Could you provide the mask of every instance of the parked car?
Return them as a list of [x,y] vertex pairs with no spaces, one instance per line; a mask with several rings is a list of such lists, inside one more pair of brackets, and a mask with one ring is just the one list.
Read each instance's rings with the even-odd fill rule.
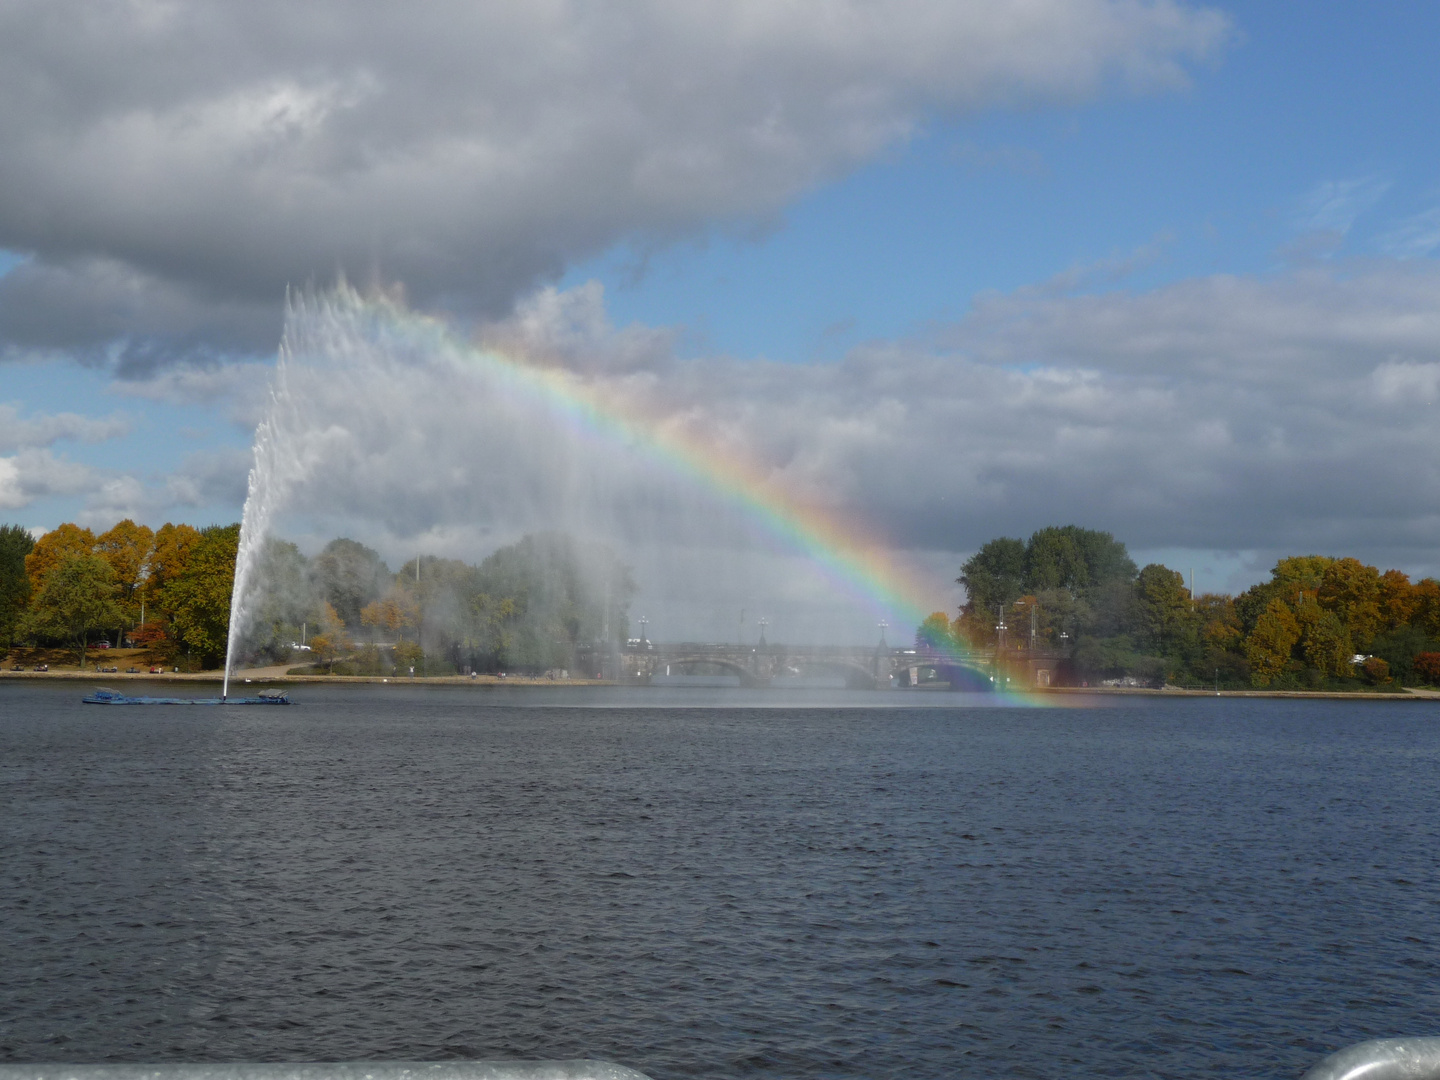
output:
[[97,649],[106,650],[111,648],[111,643],[107,640],[103,639],[96,643],[94,647]]

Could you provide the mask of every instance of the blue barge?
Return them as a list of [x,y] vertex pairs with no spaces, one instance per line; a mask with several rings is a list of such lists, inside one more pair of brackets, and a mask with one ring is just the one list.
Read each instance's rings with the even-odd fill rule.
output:
[[126,695],[109,688],[99,688],[82,700],[85,704],[122,705],[291,705],[287,691],[277,689],[262,690],[257,696],[230,698],[179,698]]

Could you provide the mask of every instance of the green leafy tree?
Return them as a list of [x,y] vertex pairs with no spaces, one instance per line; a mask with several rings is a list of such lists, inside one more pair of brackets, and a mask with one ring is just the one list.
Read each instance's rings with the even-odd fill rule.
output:
[[187,524],[167,523],[156,532],[144,587],[147,602],[154,604],[159,602],[163,590],[181,575],[189,559],[190,553],[201,537],[200,531]]
[[1284,590],[1286,603],[1293,603],[1301,593],[1315,594],[1324,582],[1326,573],[1336,560],[1328,556],[1308,555],[1289,557],[1279,560],[1272,571],[1272,581]]
[[1351,661],[1354,651],[1350,635],[1344,624],[1334,612],[1323,609],[1313,600],[1307,598],[1298,608],[1295,615],[1302,628],[1301,650],[1307,664],[1322,675],[1330,677],[1343,677],[1351,674]]
[[347,626],[354,627],[361,625],[361,612],[363,608],[383,595],[395,578],[376,551],[352,539],[341,538],[332,541],[311,561],[310,570],[314,589],[319,598],[332,606]]
[[1026,546],[1027,573],[1026,582],[1029,592],[1061,587],[1077,594],[1113,582],[1131,583],[1136,579],[1137,569],[1124,544],[1116,540],[1111,533],[1068,525],[1041,529],[1033,533]]
[[337,644],[325,633],[316,633],[310,638],[309,645],[317,666],[322,663],[325,667],[328,674],[333,670],[333,664],[338,654]]
[[382,596],[395,578],[378,553],[358,542],[343,537],[330,541],[310,562],[310,573],[316,596],[336,610],[347,626],[360,626],[360,609]]
[[34,541],[29,531],[18,525],[0,525],[0,640],[8,647],[13,645],[16,632],[27,606],[31,593],[31,584],[25,570],[25,557],[33,551]]
[[1106,637],[1121,635],[1134,639],[1141,631],[1142,605],[1133,584],[1120,580],[1111,580],[1088,589],[1082,615],[1082,630],[1091,635]]
[[1270,580],[1253,586],[1235,599],[1235,609],[1244,631],[1250,633],[1273,599],[1279,599],[1293,610],[1307,596],[1314,598],[1324,579],[1325,571],[1336,561],[1328,556],[1308,555],[1283,558],[1272,569]]
[[416,626],[419,618],[418,604],[413,593],[397,585],[392,586],[381,598],[366,605],[361,612],[361,625],[372,629],[371,640],[375,631],[383,631],[393,640],[400,640],[406,630]]
[[119,598],[121,590],[113,569],[105,559],[93,554],[69,554],[47,570],[43,583],[33,597],[24,624],[27,633],[36,637],[64,639],[76,646],[80,667],[84,667],[89,636],[92,632],[117,625],[121,617]]
[[1026,545],[1025,585],[1040,590],[1063,588],[1075,594],[1091,583],[1089,568],[1075,526],[1043,528],[1032,535]]
[[40,589],[49,573],[69,556],[94,554],[95,536],[90,529],[80,527],[72,523],[63,523],[36,540],[31,551],[25,558],[26,572],[30,579],[32,590]]
[[309,643],[316,662],[325,664],[327,672],[332,672],[335,661],[353,652],[354,644],[348,633],[343,620],[333,606],[327,601],[322,600],[316,613],[316,619],[321,631],[312,636]]
[[1334,561],[1326,570],[1316,596],[1320,604],[1327,609],[1335,612],[1345,626],[1357,648],[1367,649],[1384,622],[1380,611],[1381,583],[1378,570],[1353,558],[1343,558]]
[[295,544],[272,537],[267,539],[259,554],[249,600],[251,617],[237,656],[262,657],[275,662],[287,661],[291,655],[291,643],[300,641],[303,623],[311,619],[316,603],[310,584],[308,561]]
[[1440,638],[1440,582],[1432,578],[1426,578],[1414,584],[1412,596],[1415,608],[1412,618],[1413,624],[1425,630],[1431,637]]
[[223,661],[227,645],[230,609],[240,525],[236,523],[228,526],[213,526],[202,530],[190,550],[182,570],[162,591],[162,603],[172,620],[179,641],[196,655],[203,666],[214,668]]
[[1440,639],[1427,633],[1422,626],[1404,624],[1377,635],[1370,644],[1370,652],[1388,662],[1391,676],[1403,685],[1410,685],[1418,681],[1426,681],[1417,667],[1420,655],[1440,650]]
[[[140,619],[142,590],[149,570],[149,562],[154,550],[155,535],[151,529],[126,518],[95,538],[94,552],[107,560],[115,571],[120,590],[120,604],[124,624],[133,627]],[[117,639],[124,642],[124,626],[116,625]]]
[[503,658],[511,654],[513,647],[514,630],[521,611],[512,597],[493,597],[486,593],[479,593],[473,597],[471,603],[474,640],[479,651],[497,658]]
[[94,551],[111,564],[122,591],[121,600],[128,604],[144,583],[155,544],[155,535],[152,530],[129,519],[124,519],[95,539]]
[[951,653],[956,650],[957,644],[950,621],[944,612],[934,612],[923,621],[916,633],[916,645],[941,653]]
[[966,636],[975,641],[993,641],[995,636],[993,628],[998,608],[1003,604],[1006,608],[1026,592],[1026,551],[1024,542],[1018,539],[1003,537],[990,540],[973,556],[963,564],[958,582],[966,588],[967,601],[960,615]]
[[397,674],[408,676],[412,673],[412,669],[417,672],[421,669],[423,663],[424,655],[419,643],[407,641],[399,641],[393,649]]
[[1379,580],[1379,607],[1384,629],[1391,629],[1410,624],[1417,613],[1421,603],[1421,594],[1405,573],[1394,568],[1381,573]]
[[1270,603],[1245,641],[1245,654],[1250,666],[1252,682],[1259,687],[1270,685],[1285,672],[1290,662],[1293,648],[1300,639],[1301,628],[1293,613],[1283,601],[1275,597]]
[[[963,567],[958,582],[966,587],[967,599],[960,618],[963,634],[971,640],[993,642],[995,618],[1001,605],[1008,607],[1023,595],[1034,595],[1043,609],[1056,610],[1056,598],[1063,595],[1068,610],[1060,621],[1072,635],[1084,631],[1106,633],[1116,620],[1130,617],[1137,571],[1124,546],[1109,533],[1068,525],[1038,529],[1026,542],[1004,537],[989,541]],[[1098,628],[1089,624],[1097,616],[1108,626]]]
[[[577,668],[576,655],[582,645],[612,646],[626,639],[628,628],[628,605],[636,587],[629,570],[609,549],[601,545],[581,543],[561,533],[534,534],[497,551],[481,563],[470,578],[470,617],[483,613],[501,618],[503,654],[475,658],[480,665],[507,670],[541,670],[554,667]],[[499,615],[504,600],[511,601],[511,615]],[[475,600],[482,595],[491,599],[477,607]],[[426,652],[434,650],[427,630]],[[425,622],[430,626],[430,612],[425,611]]]
[[1144,640],[1152,647],[1161,652],[1173,649],[1183,642],[1194,623],[1192,602],[1182,574],[1159,564],[1149,564],[1140,571],[1136,583],[1136,589],[1139,609],[1138,614]]

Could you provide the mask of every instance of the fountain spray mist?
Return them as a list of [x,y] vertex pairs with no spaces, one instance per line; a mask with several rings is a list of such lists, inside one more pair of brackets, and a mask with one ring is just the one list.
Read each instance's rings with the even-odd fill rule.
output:
[[228,684],[241,638],[250,621],[255,593],[255,577],[261,551],[294,473],[297,461],[285,454],[284,430],[297,422],[287,376],[288,342],[282,340],[270,390],[268,413],[257,427],[253,445],[253,463],[249,474],[247,496],[243,513],[232,592],[222,692],[222,698],[228,697]]
[[265,544],[276,529],[313,548],[341,535],[360,540],[404,563],[417,551],[471,562],[530,533],[556,531],[608,545],[633,566],[649,622],[676,640],[730,640],[740,608],[769,616],[771,634],[814,643],[871,644],[878,620],[910,626],[943,604],[912,581],[859,519],[790,495],[774,474],[692,406],[667,402],[659,374],[584,368],[474,347],[458,339],[450,328],[384,298],[368,299],[342,284],[330,292],[287,296],[285,328],[265,419],[257,428],[232,596],[225,690],[261,601]]

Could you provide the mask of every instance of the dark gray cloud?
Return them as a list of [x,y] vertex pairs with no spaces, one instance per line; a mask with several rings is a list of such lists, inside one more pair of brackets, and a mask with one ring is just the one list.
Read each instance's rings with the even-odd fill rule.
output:
[[30,259],[0,279],[0,360],[64,357],[92,366],[107,366],[123,379],[148,378],[179,359],[193,365],[213,365],[233,358],[272,352],[281,328],[280,305],[221,296],[202,286],[162,278],[136,270],[114,258],[79,258],[57,262]]
[[29,0],[0,7],[0,246],[34,255],[29,269],[0,278],[0,332],[14,349],[66,348],[99,360],[113,341],[118,362],[140,372],[183,352],[204,357],[271,347],[283,287],[346,273],[355,281],[403,281],[414,301],[498,312],[541,279],[627,235],[667,239],[717,221],[765,218],[799,193],[907,137],[927,114],[956,114],[996,105],[1083,99],[1112,82],[1139,89],[1183,82],[1185,66],[1216,52],[1230,32],[1223,15],[1170,0],[1033,0],[744,3],[441,2],[425,4],[203,0]]

